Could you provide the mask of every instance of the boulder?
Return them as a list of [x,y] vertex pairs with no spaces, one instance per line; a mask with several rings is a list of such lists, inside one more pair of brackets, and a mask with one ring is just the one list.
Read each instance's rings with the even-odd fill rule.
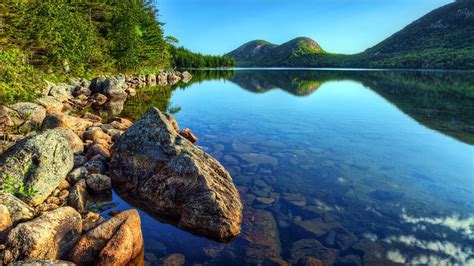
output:
[[292,261],[297,262],[303,257],[311,256],[318,260],[322,261],[324,265],[333,265],[339,253],[338,249],[332,249],[328,248],[321,244],[318,240],[314,239],[303,239],[293,242],[290,252]]
[[90,96],[92,93],[90,89],[86,87],[78,86],[74,89],[73,94],[76,97],[80,95]]
[[125,265],[140,254],[143,248],[143,239],[141,229],[140,217],[136,210],[129,210],[120,213],[109,220],[99,225],[86,233],[72,250],[69,255],[69,260],[79,265]]
[[0,202],[9,210],[11,222],[15,223],[30,219],[34,217],[34,210],[29,206],[19,199],[12,195],[8,193],[0,193]]
[[95,105],[99,105],[99,106],[104,104],[106,103],[108,99],[106,95],[99,93],[97,93],[93,95],[92,94],[91,98],[94,102]]
[[70,184],[74,184],[81,179],[85,179],[87,177],[88,173],[87,169],[86,168],[81,166],[81,167],[76,168],[70,172],[67,176],[67,180]]
[[34,206],[41,204],[70,172],[73,166],[73,153],[61,130],[47,130],[25,138],[18,142],[4,153],[0,155],[0,172],[5,175],[15,178],[23,183],[26,189],[32,189],[37,191],[26,200]]
[[185,261],[185,256],[182,254],[178,253],[174,253],[165,257],[163,261],[164,266],[179,266],[184,265]]
[[152,74],[148,74],[147,76],[146,74],[146,85],[149,86],[156,86],[156,75]]
[[46,112],[46,114],[61,112],[63,108],[63,103],[57,100],[52,96],[43,96],[43,97],[36,99],[35,102],[45,108]]
[[4,106],[0,106],[0,131],[5,132],[8,128],[18,126],[24,123],[24,119],[22,119],[19,113],[9,108]]
[[63,128],[67,128],[71,130],[80,136],[82,136],[83,132],[93,125],[93,122],[87,120],[82,118],[68,115],[60,113],[53,114],[47,115],[42,124],[42,128],[44,129]]
[[106,79],[103,85],[103,94],[110,98],[126,98],[127,94],[124,89],[125,81],[125,76],[121,75],[119,75],[114,77],[108,78]]
[[109,119],[108,123],[113,127],[116,129],[124,131],[125,130],[126,130],[132,126],[133,126],[133,122],[125,118],[116,117]]
[[111,176],[113,184],[119,193],[133,197],[147,206],[151,211],[176,223],[179,227],[222,242],[228,242],[239,234],[242,217],[242,206],[238,192],[229,174],[219,162],[178,134],[165,116],[156,108],[152,108],[143,117],[124,133],[113,147],[111,162]]
[[13,229],[9,233],[5,244],[6,248],[4,252],[3,263],[7,264],[18,260],[39,259],[59,259],[65,256],[74,246],[80,238],[82,230],[81,215],[70,207],[63,207],[46,213],[35,219],[18,225]]
[[15,111],[25,120],[29,120],[33,122],[37,125],[41,125],[42,122],[46,115],[46,109],[38,104],[26,102],[21,102],[10,105],[9,108]]

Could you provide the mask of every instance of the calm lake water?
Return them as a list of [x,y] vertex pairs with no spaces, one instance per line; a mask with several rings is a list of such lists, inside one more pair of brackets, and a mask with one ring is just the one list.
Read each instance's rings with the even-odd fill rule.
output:
[[[172,111],[181,128],[188,127],[199,137],[198,145],[217,159],[227,168],[239,190],[245,207],[241,236],[228,244],[219,244],[158,221],[141,211],[142,228],[145,239],[145,260],[152,265],[161,263],[161,258],[174,253],[184,254],[187,264],[223,264],[230,265],[253,264],[275,265],[284,260],[295,265],[301,257],[312,256],[328,264],[375,265],[395,263],[462,264],[474,265],[474,72],[408,72],[372,71],[285,70],[194,71],[194,83],[177,85],[171,88],[148,88],[119,108],[110,108],[135,120],[151,106]],[[127,202],[114,195],[117,211],[131,208]]]

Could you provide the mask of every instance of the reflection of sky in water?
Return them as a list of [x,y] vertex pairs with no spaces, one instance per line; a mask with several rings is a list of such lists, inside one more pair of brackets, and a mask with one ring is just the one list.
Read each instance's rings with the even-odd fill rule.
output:
[[[272,212],[278,224],[283,257],[291,260],[295,240],[314,238],[326,245],[339,250],[340,257],[352,254],[353,249],[344,250],[330,240],[331,233],[357,236],[355,242],[365,238],[376,242],[382,247],[385,258],[395,262],[428,263],[474,263],[472,242],[474,238],[473,147],[421,125],[374,92],[355,82],[346,81],[325,83],[318,90],[306,97],[298,97],[280,90],[272,90],[263,94],[256,94],[243,90],[233,83],[220,81],[210,81],[173,92],[172,105],[183,108],[175,117],[182,128],[190,127],[200,139],[199,143],[229,169],[237,185],[248,189],[248,194],[253,194],[263,200],[276,193],[283,197],[301,195],[303,199],[289,200],[278,208],[252,203],[253,207],[266,209]],[[211,245],[207,240],[193,236],[169,225],[158,223],[144,215],[142,218],[147,250],[161,256],[158,246],[165,245],[171,251],[184,253],[188,258],[197,257],[195,247]]]

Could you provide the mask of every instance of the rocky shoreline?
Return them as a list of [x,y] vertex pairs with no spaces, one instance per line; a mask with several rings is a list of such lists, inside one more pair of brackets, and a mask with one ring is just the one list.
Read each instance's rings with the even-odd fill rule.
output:
[[137,90],[145,86],[163,86],[182,81],[187,82],[193,77],[187,72],[172,71],[131,77],[120,75],[108,78],[98,77],[90,81],[83,79],[72,80],[69,84],[55,84],[49,83],[42,96],[33,102],[22,102],[0,107],[0,264],[22,265],[23,261],[36,261],[39,265],[52,263],[56,260],[65,265],[123,265],[131,263],[143,253],[143,239],[138,211],[132,209],[118,213],[112,212],[108,220],[90,206],[89,200],[95,197],[110,196],[112,188],[123,194],[133,195],[134,200],[142,202],[157,215],[162,215],[183,229],[222,242],[227,242],[239,235],[242,218],[242,202],[229,174],[219,162],[193,144],[197,139],[189,128],[180,130],[177,121],[169,114],[153,108],[135,123],[122,117],[112,116],[105,123],[100,116],[87,112],[79,115],[80,111],[90,106],[102,106],[117,100],[123,102],[136,94]]

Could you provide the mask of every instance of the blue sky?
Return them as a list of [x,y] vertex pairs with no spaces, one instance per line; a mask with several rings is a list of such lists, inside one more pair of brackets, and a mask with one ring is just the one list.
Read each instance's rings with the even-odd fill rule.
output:
[[378,43],[430,11],[453,1],[449,0],[157,0],[157,6],[160,11],[160,20],[165,23],[165,34],[175,36],[180,40],[180,44],[194,51],[209,54],[224,54],[236,48],[246,42],[256,39],[264,39],[276,44],[280,44],[296,37],[305,36],[312,38],[316,41],[327,51],[338,53],[355,53],[360,52]]

